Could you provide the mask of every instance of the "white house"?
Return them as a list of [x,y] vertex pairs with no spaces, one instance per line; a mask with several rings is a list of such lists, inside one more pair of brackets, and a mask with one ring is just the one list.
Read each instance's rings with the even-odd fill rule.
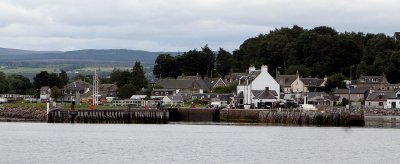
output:
[[178,106],[179,104],[179,106],[183,106],[184,101],[182,96],[180,95],[169,95],[165,96],[162,100],[164,105]]
[[321,91],[324,86],[325,86],[327,79],[327,77],[323,78],[325,79],[313,78],[303,78],[298,75],[300,74],[297,74],[297,78],[292,82],[291,86],[291,90],[294,92],[308,92],[312,91],[317,92]]
[[[242,105],[252,105],[256,106],[257,103],[253,98],[258,95],[255,95],[253,93],[254,90],[263,91],[268,87],[268,91],[275,91],[276,93],[276,100],[279,101],[280,93],[280,86],[278,82],[268,73],[268,68],[266,65],[262,65],[264,66],[261,66],[261,70],[256,70],[254,66],[249,67],[249,72],[247,75],[240,77],[238,86],[237,87],[237,102],[239,106]],[[256,101],[261,100],[260,98]],[[266,93],[269,95],[269,92]]]
[[50,100],[51,90],[49,86],[44,86],[40,88],[40,99],[41,101],[45,101],[46,99],[46,101]]
[[390,108],[400,108],[400,90],[397,90],[396,92],[387,98],[387,107]]

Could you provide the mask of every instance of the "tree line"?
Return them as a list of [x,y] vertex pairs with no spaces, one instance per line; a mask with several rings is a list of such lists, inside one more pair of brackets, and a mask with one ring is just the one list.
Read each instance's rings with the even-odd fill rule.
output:
[[298,70],[301,76],[306,77],[310,76],[315,77],[321,77],[328,76],[331,81],[332,87],[343,84],[336,84],[338,79],[355,79],[363,75],[385,75],[390,83],[400,83],[400,43],[394,37],[383,34],[374,34],[358,32],[344,32],[340,33],[331,27],[323,26],[316,27],[312,29],[305,29],[299,26],[295,25],[292,27],[284,27],[273,30],[266,34],[260,34],[259,36],[247,39],[239,47],[231,53],[221,48],[216,52],[211,51],[206,45],[201,51],[191,50],[175,57],[168,54],[162,54],[157,57],[153,72],[158,77],[176,77],[183,73],[194,76],[197,72],[204,76],[206,72],[215,69],[216,73],[223,77],[231,72],[244,72],[252,65],[258,68],[262,65],[268,65],[270,73],[274,75],[277,69],[283,74],[295,74]]
[[41,87],[44,86],[48,86],[51,88],[61,88],[67,84],[69,79],[67,74],[65,71],[61,71],[61,73],[49,73],[46,71],[41,71],[40,73],[36,74],[36,75],[33,79],[33,80],[32,84],[28,78],[21,75],[12,74],[7,76],[7,75],[2,72],[0,72],[0,94],[13,94],[30,95],[34,95],[38,96],[39,92],[38,92]]
[[[42,71],[33,78],[32,84],[29,79],[21,75],[17,75],[13,74],[8,76],[1,72],[0,73],[0,94],[11,94],[34,95],[38,97],[40,88],[44,86],[50,87],[52,91],[52,97],[55,98],[62,97],[63,93],[62,93],[61,89],[68,84],[69,80],[68,74],[64,70],[59,73],[49,73],[46,71]],[[114,69],[110,75],[110,77],[106,77],[100,78],[101,84],[111,84],[115,83],[119,87],[118,92],[118,97],[122,99],[128,98],[135,94],[147,94],[148,82],[145,77],[145,73],[143,67],[140,62],[135,62],[135,64],[131,70],[126,70]],[[72,79],[75,80],[81,80],[89,83],[93,83],[93,75],[78,75]]]

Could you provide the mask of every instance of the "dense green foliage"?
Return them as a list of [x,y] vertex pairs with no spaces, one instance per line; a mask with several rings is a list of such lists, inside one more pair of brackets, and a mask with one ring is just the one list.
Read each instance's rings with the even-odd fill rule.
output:
[[0,94],[24,94],[22,95],[29,94],[34,94],[34,92],[33,85],[31,84],[29,79],[21,75],[16,75],[14,74],[7,76],[2,72],[0,72]]
[[122,99],[130,98],[130,97],[135,94],[139,94],[144,90],[142,89],[147,88],[148,84],[148,82],[146,78],[145,77],[145,73],[143,67],[140,62],[136,61],[131,71],[130,70],[126,70],[114,69],[112,72],[108,81],[111,81],[112,83],[116,83],[119,88],[118,91],[118,97]]
[[56,86],[53,86],[51,89],[51,95],[50,96],[56,100],[60,98],[64,95],[61,89]]
[[[290,28],[285,27],[273,30],[266,34],[260,34],[259,36],[245,40],[238,49],[231,54],[221,48],[217,54],[216,60],[212,59],[211,51],[204,50],[207,46],[201,51],[193,50],[186,52],[182,56],[173,57],[170,55],[161,55],[157,58],[154,69],[154,74],[164,77],[175,77],[183,73],[190,75],[198,73],[205,75],[207,71],[215,67],[218,73],[223,76],[227,74],[231,71],[236,72],[244,72],[249,66],[254,65],[258,69],[262,65],[268,65],[270,73],[274,75],[277,68],[280,68],[281,74],[295,74],[298,70],[301,76],[317,76],[322,77],[337,74],[343,75],[348,79],[352,71],[352,79],[356,79],[361,75],[380,75],[385,74],[390,83],[396,83],[400,82],[400,42],[396,41],[393,37],[382,34],[366,34],[359,32],[349,32],[339,33],[335,29],[324,26],[316,27],[312,29],[304,29],[296,25]],[[335,81],[333,87],[338,85]]]
[[48,86],[51,88],[54,86],[58,86],[56,87],[61,88],[63,87],[67,84],[69,79],[67,74],[63,71],[60,73],[59,74],[55,73],[49,73],[46,71],[42,71],[38,74],[36,74],[36,75],[33,79],[33,85],[35,89],[39,89],[44,86]]
[[201,51],[194,49],[172,58],[172,55],[166,54],[159,55],[155,61],[155,65],[152,73],[158,77],[172,77],[176,77],[182,74],[189,75],[196,75],[197,73],[203,76],[210,76],[212,71],[215,66],[215,56],[214,52],[209,49],[206,44]]
[[277,67],[282,67],[281,71],[285,74],[294,74],[298,70],[302,76],[317,76],[322,77],[331,75],[337,73],[350,77],[350,72],[352,72],[352,80],[362,75],[379,75],[386,74],[389,82],[394,83],[400,82],[399,72],[400,68],[400,58],[399,43],[392,37],[387,36],[383,34],[368,34],[351,32],[339,33],[329,27],[321,26],[310,30],[304,29],[298,26],[294,26],[290,28],[275,29],[267,34],[246,40],[238,50],[234,51],[233,56],[235,62],[233,65],[236,71],[243,71],[251,65],[258,67],[263,64],[268,65],[271,72],[274,72]]
[[228,85],[230,86],[222,87],[217,87],[214,89],[214,93],[236,93],[238,83],[237,85],[237,83],[233,83],[233,84]]

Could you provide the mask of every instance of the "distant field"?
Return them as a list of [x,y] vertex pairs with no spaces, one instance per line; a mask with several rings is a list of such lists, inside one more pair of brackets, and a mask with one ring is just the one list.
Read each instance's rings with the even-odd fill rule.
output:
[[[53,66],[51,67],[42,67],[38,68],[26,67],[8,68],[0,68],[0,71],[5,73],[8,74],[34,74],[39,73],[42,71],[46,71],[50,73],[56,72],[60,72],[62,68],[61,68],[58,66]],[[93,72],[96,70],[99,72],[113,72],[111,71],[115,69],[114,68],[118,69],[125,70],[131,69],[131,67],[109,67],[105,66],[107,67],[86,67],[74,70],[80,72]]]
[[82,68],[75,70],[80,72],[83,71],[94,72],[95,70],[101,72],[111,72],[115,69],[127,70],[132,68],[130,67],[85,67],[83,68]]
[[0,71],[5,73],[8,74],[27,74],[40,73],[42,71],[46,71],[50,73],[55,72],[60,72],[59,68],[53,67],[43,67],[39,68],[25,67],[19,67],[15,68],[4,68],[0,69]]

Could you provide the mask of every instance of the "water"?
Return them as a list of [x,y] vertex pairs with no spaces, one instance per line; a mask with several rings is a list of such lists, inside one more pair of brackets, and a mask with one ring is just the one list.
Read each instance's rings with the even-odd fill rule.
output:
[[178,124],[154,125],[132,124],[58,124],[36,123],[12,123],[0,122],[0,164],[15,163],[156,163],[298,163],[399,163],[400,156],[399,152],[400,148],[400,129],[311,127],[258,126],[250,125],[241,126],[237,125],[200,125]]

